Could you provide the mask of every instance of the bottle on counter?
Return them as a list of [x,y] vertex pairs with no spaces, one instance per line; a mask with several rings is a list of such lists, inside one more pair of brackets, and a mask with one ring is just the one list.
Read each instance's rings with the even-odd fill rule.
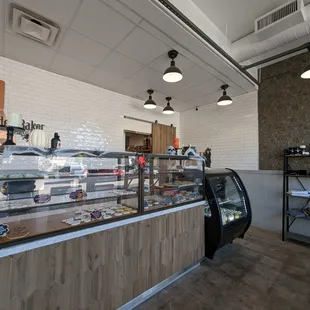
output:
[[52,149],[56,149],[60,147],[61,143],[60,145],[61,142],[60,137],[58,134],[59,133],[54,133],[54,137],[51,141],[51,147]]

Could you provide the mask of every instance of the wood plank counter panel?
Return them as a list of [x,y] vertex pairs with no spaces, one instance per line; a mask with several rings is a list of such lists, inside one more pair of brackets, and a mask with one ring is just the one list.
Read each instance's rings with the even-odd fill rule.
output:
[[174,274],[183,270],[201,259],[204,254],[204,225],[203,206],[187,209],[119,227],[71,240],[17,254],[0,259],[0,276],[6,281],[0,281],[0,310],[10,310],[44,309],[51,310],[101,310],[116,309]]

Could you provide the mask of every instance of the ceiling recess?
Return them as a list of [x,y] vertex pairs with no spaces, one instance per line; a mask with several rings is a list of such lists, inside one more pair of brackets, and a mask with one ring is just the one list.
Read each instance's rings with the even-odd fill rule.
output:
[[60,30],[59,26],[53,22],[48,20],[44,17],[30,11],[20,6],[12,6],[10,12],[10,17],[9,30],[14,33],[21,35],[39,42],[49,46],[53,46]]
[[303,0],[293,0],[286,3],[255,20],[255,33],[260,40],[264,40],[269,38],[285,30],[301,23],[305,21],[303,13]]

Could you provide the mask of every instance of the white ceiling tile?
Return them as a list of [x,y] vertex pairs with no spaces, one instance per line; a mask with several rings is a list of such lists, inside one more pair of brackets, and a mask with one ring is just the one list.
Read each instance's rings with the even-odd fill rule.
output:
[[198,64],[201,60],[191,53],[191,52],[179,45],[176,45],[172,47],[185,57],[192,61],[193,63]]
[[181,83],[180,82],[176,83],[168,83],[163,80],[161,74],[161,79],[155,79],[157,80],[153,82],[153,85],[154,89],[166,95],[166,96],[175,97],[182,91],[187,89],[188,87]]
[[134,97],[141,92],[143,88],[138,84],[132,82],[131,80],[127,79],[128,80],[124,80],[115,87],[115,91],[125,95]]
[[144,87],[146,91],[149,88],[154,88],[154,87],[161,78],[162,80],[161,74],[154,70],[147,67],[144,67],[144,68],[132,76],[131,76],[130,80],[134,83],[141,85],[141,87]]
[[21,4],[29,9],[34,11],[39,14],[54,21],[58,22],[64,25],[68,26],[71,21],[73,17],[75,12],[79,6],[81,1],[79,0],[21,0],[16,0]]
[[59,53],[57,53],[54,60],[53,61],[50,68],[51,70],[62,75],[68,76],[79,80],[84,80],[94,69],[94,67],[82,62]]
[[134,24],[124,17],[113,10],[103,3],[96,0],[88,0],[84,1],[80,9],[75,17],[71,26],[72,29],[84,35],[109,47],[113,48],[121,42],[135,26]]
[[202,93],[203,92],[197,90],[193,88],[187,88],[177,93],[174,97],[179,100],[185,102],[192,101],[202,97],[206,95]]
[[65,35],[58,49],[59,52],[66,55],[94,66],[99,65],[103,60],[110,52],[111,50],[95,41],[88,38],[72,30],[68,30]]
[[193,88],[205,94],[211,94],[215,92],[217,92],[221,89],[221,85],[225,84],[225,83],[217,78],[213,77],[215,78],[213,78],[195,86]]
[[108,72],[102,70],[98,68],[97,68],[88,76],[87,81],[93,84],[106,89],[113,90],[117,89],[118,85],[122,83],[123,79]]
[[124,41],[116,49],[123,54],[142,63],[147,64],[149,63],[159,56],[165,52],[169,50],[169,47],[160,41],[159,40],[142,29],[136,28],[133,32],[128,35]]
[[182,82],[183,83],[189,87],[191,87],[202,83],[212,78],[214,76],[212,75],[202,68],[200,66],[196,65],[197,66],[192,67],[187,70],[186,69],[183,73],[183,77]]
[[103,62],[99,67],[105,71],[110,72],[114,74],[123,78],[126,78],[132,75],[143,68],[142,64],[123,55],[117,52],[112,52]]
[[150,34],[154,36],[158,39],[172,48],[172,47],[176,45],[176,43],[166,35],[150,24],[144,20],[142,20],[142,22],[138,25]]
[[40,43],[30,40],[18,35],[13,35],[5,32],[5,45],[4,43],[5,56],[25,63],[43,68],[48,68],[55,54],[54,50]]
[[117,11],[121,14],[129,19],[136,24],[137,24],[143,19],[131,10],[126,7],[126,6],[115,0],[99,0],[107,4],[112,8]]
[[[162,73],[163,74],[166,69],[170,66],[171,59],[169,58],[167,53],[163,54],[148,65],[149,67],[158,71]],[[192,61],[180,54],[179,53],[176,59],[175,58],[176,65],[182,72],[195,65]]]

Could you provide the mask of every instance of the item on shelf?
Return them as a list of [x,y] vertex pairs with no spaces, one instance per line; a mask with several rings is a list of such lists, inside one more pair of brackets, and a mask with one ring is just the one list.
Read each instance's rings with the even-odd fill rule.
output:
[[310,218],[310,208],[308,207],[306,208],[304,208],[303,211],[306,216],[306,217]]
[[39,194],[41,195],[36,195],[34,198],[34,202],[37,203],[46,203],[50,201],[51,201],[51,196],[47,194]]
[[306,191],[294,190],[289,190],[287,193],[288,195],[298,197],[310,197],[310,191]]
[[174,138],[174,148],[177,149],[179,148],[179,138],[175,137],[177,138]]
[[56,149],[60,147],[60,141],[61,143],[60,136],[59,137],[58,133],[54,133],[54,136],[51,141],[51,147],[52,149]]
[[29,141],[29,145],[34,147],[47,148],[49,142],[47,134],[42,130],[40,129],[35,129],[30,133],[28,141]]
[[22,238],[28,235],[29,233],[28,227],[20,225],[22,226],[13,227],[15,228],[10,228],[9,232],[7,234],[7,238],[10,239],[17,239]]
[[7,126],[10,127],[20,127],[18,128],[22,127],[22,118],[20,113],[13,112],[9,112],[7,122]]
[[91,218],[97,220],[95,219],[100,219],[102,216],[101,211],[97,210],[93,211],[91,213]]
[[9,226],[5,224],[0,224],[0,237],[5,237],[9,231]]
[[87,198],[87,193],[83,190],[81,189],[77,189],[79,190],[74,191],[69,194],[70,199],[76,200],[80,200],[85,198],[86,196]]
[[170,146],[167,147],[165,153],[166,154],[172,155],[176,155],[177,153],[175,147],[174,147],[170,145]]
[[81,221],[79,220],[75,220],[71,222],[70,225],[72,226],[76,226],[81,224]]
[[302,155],[303,153],[303,149],[298,146],[299,147],[289,147],[287,150],[287,154],[290,155]]
[[291,175],[307,175],[309,174],[307,170],[288,170],[286,173],[286,174]]
[[210,207],[208,206],[206,206],[204,211],[206,216],[209,217],[211,217],[212,216]]

